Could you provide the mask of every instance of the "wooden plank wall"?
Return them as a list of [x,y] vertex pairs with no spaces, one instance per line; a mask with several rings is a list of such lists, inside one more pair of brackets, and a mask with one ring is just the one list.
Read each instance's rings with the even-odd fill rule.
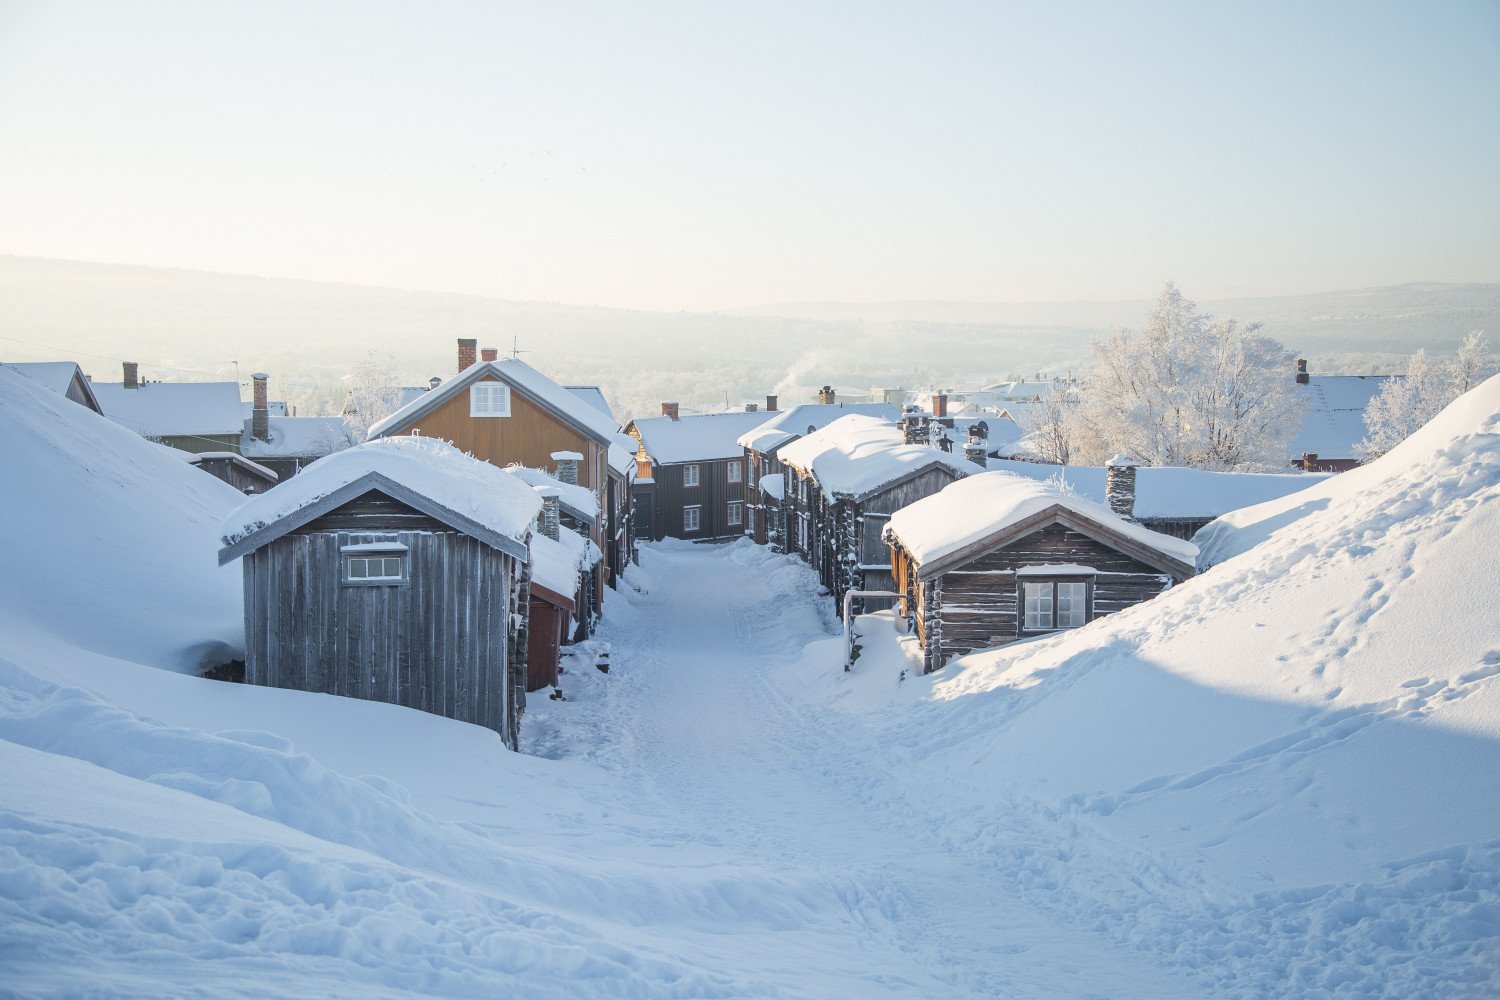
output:
[[[656,489],[654,530],[656,538],[672,537],[692,540],[737,537],[744,532],[743,512],[741,525],[729,525],[727,504],[732,501],[745,502],[743,458],[737,458],[741,463],[741,481],[732,483],[728,479],[729,460],[657,465],[654,470]],[[684,528],[684,509],[690,505],[700,506],[700,530],[688,533]],[[699,466],[699,485],[694,487],[683,486],[683,470],[688,463]]]

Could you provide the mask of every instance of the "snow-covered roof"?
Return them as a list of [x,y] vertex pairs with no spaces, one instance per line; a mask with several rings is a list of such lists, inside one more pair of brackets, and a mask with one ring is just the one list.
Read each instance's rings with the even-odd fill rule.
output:
[[761,476],[758,484],[761,491],[766,497],[775,500],[782,500],[785,495],[785,479],[782,473],[772,473]]
[[1019,476],[1003,471],[992,471],[969,477],[892,514],[884,535],[899,542],[924,569],[946,557],[992,537],[1000,538],[1008,530],[1055,507],[1172,560],[1190,574],[1199,550],[1193,543],[1159,533],[1115,515],[1106,505],[1082,497],[1054,483]]
[[176,382],[141,382],[137,388],[126,388],[123,384],[94,382],[92,388],[104,414],[112,420],[143,436],[154,437],[202,435],[207,436],[239,435],[244,421],[239,385],[235,382],[180,383]]
[[237,507],[224,521],[220,562],[239,557],[374,488],[489,544],[519,556],[525,553],[525,539],[542,505],[534,490],[517,476],[465,454],[445,442],[430,438],[399,436],[350,448],[318,461],[298,475]]
[[103,412],[93,391],[91,383],[76,362],[20,362],[16,363],[3,363],[4,367],[20,372],[50,390],[99,412]]
[[241,440],[241,450],[244,455],[258,459],[291,458],[318,458],[347,447],[354,442],[342,417],[284,417],[270,416],[268,420],[269,440],[263,440],[252,437],[252,421],[245,422]]
[[586,385],[572,385],[563,387],[570,392],[608,417],[618,425],[618,421],[605,397],[601,387]]
[[[1231,473],[1172,467],[1139,467],[1137,471],[1134,516],[1145,519],[1192,519],[1217,517],[1229,511],[1296,493],[1328,478],[1329,474],[1287,473]],[[1064,466],[1016,461],[999,460],[989,462],[989,468],[1041,481],[1060,481],[1079,495],[1098,503],[1106,503],[1106,470],[1100,467]]]
[[1294,389],[1307,403],[1307,409],[1301,429],[1291,443],[1289,459],[1295,460],[1310,452],[1324,459],[1355,459],[1355,446],[1367,436],[1363,415],[1370,401],[1390,379],[1402,376],[1312,375],[1306,384],[1295,384]]
[[555,488],[558,492],[561,506],[572,515],[592,522],[597,520],[599,515],[599,503],[594,491],[580,485],[566,483],[545,471],[516,464],[508,466],[504,470],[536,489]]
[[588,566],[588,541],[578,533],[566,528],[559,528],[559,539],[555,540],[535,531],[530,540],[530,565],[533,583],[571,601],[579,588],[580,575]]
[[267,478],[274,483],[279,479],[279,475],[274,471],[243,456],[232,452],[222,451],[195,453],[190,453],[168,448],[167,450],[175,453],[190,464],[197,465],[209,460],[227,460],[240,467],[254,472]]
[[684,414],[677,420],[664,416],[638,419],[632,422],[646,452],[656,464],[675,464],[688,462],[732,459],[744,455],[738,440],[741,436],[769,419],[765,412],[730,411],[710,414]]
[[949,453],[926,445],[904,444],[902,431],[888,420],[854,413],[840,418],[824,428],[782,447],[779,457],[784,464],[813,477],[827,500],[842,495],[859,499],[934,466],[946,467],[961,477],[982,472],[980,467],[966,460],[957,452]]
[[768,454],[790,441],[826,426],[839,418],[852,414],[862,414],[885,419],[894,422],[900,415],[900,408],[890,403],[838,403],[828,404],[811,403],[801,404],[774,414],[763,414],[766,418],[764,422],[738,439],[738,444],[744,448],[764,454]]
[[608,447],[607,461],[611,470],[627,478],[636,464],[635,457],[638,445],[635,439],[627,435],[617,434]]
[[534,403],[606,447],[619,429],[614,419],[520,359],[509,358],[496,361],[476,363],[433,390],[421,394],[370,428],[369,436],[372,440],[405,427],[483,378],[492,377],[501,380]]

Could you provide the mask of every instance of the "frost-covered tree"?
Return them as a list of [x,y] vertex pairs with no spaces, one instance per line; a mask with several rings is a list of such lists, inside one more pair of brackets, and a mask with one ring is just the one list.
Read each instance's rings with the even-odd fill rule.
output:
[[1080,430],[1078,413],[1079,401],[1077,392],[1070,384],[1059,382],[1024,413],[1020,422],[1026,434],[1024,449],[1037,461],[1060,465],[1070,465],[1074,459]]
[[1205,315],[1169,281],[1151,309],[1145,325],[1138,331],[1123,328],[1090,346],[1094,367],[1083,391],[1074,450],[1076,460],[1099,465],[1111,454],[1123,452],[1146,464],[1183,466],[1219,470],[1276,469],[1286,466],[1289,444],[1300,425],[1303,404],[1294,390],[1292,354],[1276,340],[1260,332],[1260,326]]
[[401,388],[394,361],[391,357],[371,355],[355,365],[347,378],[349,389],[348,397],[342,414],[352,439],[360,443],[367,439],[369,428],[397,409],[401,399]]
[[1432,362],[1422,349],[1409,359],[1405,373],[1399,377],[1389,379],[1367,407],[1365,412],[1366,438],[1356,447],[1360,457],[1368,461],[1383,455],[1433,418],[1452,401],[1493,374],[1495,365],[1483,331],[1473,331],[1467,336],[1456,357],[1448,362]]

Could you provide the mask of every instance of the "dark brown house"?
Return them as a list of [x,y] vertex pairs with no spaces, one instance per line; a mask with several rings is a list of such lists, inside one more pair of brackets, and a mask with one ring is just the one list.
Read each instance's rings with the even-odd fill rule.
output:
[[912,622],[923,652],[925,672],[937,670],[953,656],[1076,627],[1142,602],[1193,575],[1197,549],[1189,542],[1157,533],[1113,513],[1107,506],[1083,499],[1054,485],[1000,472],[987,472],[967,479],[894,515],[885,530],[903,611]]
[[298,477],[239,506],[225,525],[220,564],[243,559],[247,682],[398,704],[493,729],[514,750],[525,699],[530,573],[528,544],[543,503],[533,489],[517,478],[434,440],[405,438],[348,449],[320,461]]
[[759,410],[682,415],[676,403],[663,403],[663,416],[630,421],[624,431],[637,441],[638,474],[646,472],[652,488],[636,492],[637,535],[656,540],[671,537],[693,540],[731,539],[744,534],[746,523],[745,457],[737,438],[768,418]]

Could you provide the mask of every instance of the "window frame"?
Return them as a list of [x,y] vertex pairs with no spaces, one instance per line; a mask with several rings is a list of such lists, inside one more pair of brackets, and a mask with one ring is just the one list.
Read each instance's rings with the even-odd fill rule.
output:
[[757,483],[757,472],[758,462],[754,456],[748,456],[745,460],[745,483],[746,487],[752,489],[756,487]]
[[[511,416],[511,399],[510,386],[502,382],[491,380],[484,380],[469,386],[470,416],[476,418],[507,418]],[[478,404],[481,395],[493,397],[498,394],[503,400],[503,407],[499,409],[480,408]]]
[[[340,551],[340,573],[342,586],[398,586],[406,584],[409,579],[409,563],[407,546],[397,543],[386,545],[376,545],[362,544],[342,547]],[[397,564],[397,576],[382,575],[375,577],[354,575],[353,570],[356,561],[367,563],[373,560],[389,561],[394,559]],[[381,565],[383,575],[387,567]]]
[[[1016,620],[1017,634],[1022,636],[1039,635],[1071,630],[1088,624],[1095,619],[1095,574],[1072,573],[1040,575],[1018,574],[1016,596]],[[1060,625],[1062,597],[1059,586],[1068,584],[1075,584],[1084,586],[1083,601],[1083,620],[1076,624]],[[1038,628],[1027,625],[1027,586],[1044,586],[1049,588],[1047,596],[1050,625]]]
[[730,484],[736,484],[743,483],[744,479],[744,474],[742,460],[734,459],[736,460],[729,460],[726,467],[727,482]]
[[683,467],[682,476],[682,482],[683,488],[698,488],[701,484],[701,477],[700,466],[697,464],[690,464]]
[[727,505],[727,525],[733,527],[743,527],[745,522],[744,515],[744,505],[743,501],[729,501]]
[[[702,528],[702,506],[696,504],[684,506],[683,511],[683,529],[684,533],[691,532],[701,532]],[[689,516],[690,512],[692,515],[693,524],[689,526]]]

